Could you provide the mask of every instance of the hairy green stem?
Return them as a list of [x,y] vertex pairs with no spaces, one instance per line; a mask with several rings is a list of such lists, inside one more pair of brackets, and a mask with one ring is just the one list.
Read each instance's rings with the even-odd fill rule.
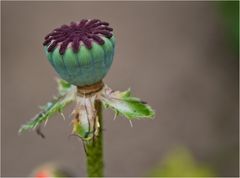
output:
[[103,169],[104,165],[103,160],[103,134],[102,130],[103,126],[102,111],[102,103],[98,100],[95,101],[95,106],[99,120],[100,127],[98,137],[97,135],[92,142],[86,144],[87,158],[87,171],[88,177],[103,177],[104,173]]

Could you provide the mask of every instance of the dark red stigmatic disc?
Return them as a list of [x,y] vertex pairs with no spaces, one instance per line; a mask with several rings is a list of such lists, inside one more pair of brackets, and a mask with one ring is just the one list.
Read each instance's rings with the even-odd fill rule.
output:
[[59,28],[54,29],[53,31],[46,36],[42,45],[47,46],[48,52],[53,52],[55,48],[56,48],[58,44],[60,45],[60,49],[59,51],[62,56],[64,54],[69,43],[71,43],[72,47],[72,48],[75,53],[78,52],[81,41],[87,48],[91,49],[92,47],[92,42],[94,41],[103,46],[104,42],[104,40],[100,36],[104,36],[108,38],[111,38],[113,34],[112,33],[113,29],[109,27],[109,23],[100,21],[101,20],[95,19],[89,20],[83,19],[85,20],[82,20],[78,23],[73,22],[69,25],[63,25]]

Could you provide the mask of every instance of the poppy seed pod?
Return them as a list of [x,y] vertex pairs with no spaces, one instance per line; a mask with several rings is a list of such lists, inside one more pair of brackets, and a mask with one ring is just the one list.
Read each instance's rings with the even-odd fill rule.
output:
[[86,86],[94,84],[101,81],[105,76],[109,70],[111,66],[113,59],[115,44],[115,39],[112,33],[113,29],[109,27],[109,23],[94,19],[92,20],[82,20],[78,23],[73,22],[69,25],[63,25],[59,28],[54,29],[53,31],[46,36],[43,44],[45,49],[46,54],[49,61],[55,70],[60,76],[61,78],[74,85],[79,86]]

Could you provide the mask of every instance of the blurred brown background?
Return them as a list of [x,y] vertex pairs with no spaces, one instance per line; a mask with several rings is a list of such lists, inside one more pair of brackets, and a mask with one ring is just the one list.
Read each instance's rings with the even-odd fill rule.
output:
[[[123,117],[113,121],[113,113],[109,111],[105,112],[104,136],[106,176],[145,176],[149,170],[157,164],[170,149],[183,145],[190,149],[197,160],[202,163],[209,165],[216,171],[218,176],[238,176],[238,170],[238,54],[233,50],[231,41],[228,37],[228,31],[216,3],[212,2],[2,2],[2,123],[1,127],[2,139],[2,176],[28,176],[32,169],[39,165],[49,161],[57,162],[67,167],[77,176],[85,176],[85,155],[81,144],[76,138],[67,138],[71,131],[70,119],[63,121],[58,115],[51,119],[43,130],[48,138],[42,139],[33,132],[19,136],[17,132],[21,124],[33,117],[39,110],[37,106],[44,104],[56,93],[56,84],[53,78],[57,75],[53,70],[45,57],[42,46],[43,37],[54,28],[66,23],[84,18],[98,18],[109,22],[114,29],[117,40],[116,52],[113,65],[104,81],[114,89],[124,90],[131,87],[135,95],[147,101],[156,111],[156,119],[149,121],[144,120],[134,122],[134,128],[130,127],[129,122]],[[70,106],[64,113],[68,117],[71,110]]]

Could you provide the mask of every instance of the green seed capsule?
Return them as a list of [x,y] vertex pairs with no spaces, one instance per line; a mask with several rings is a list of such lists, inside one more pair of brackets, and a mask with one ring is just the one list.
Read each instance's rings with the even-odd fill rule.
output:
[[107,26],[109,25],[100,21],[96,21],[92,22],[89,20],[84,26],[80,23],[77,25],[61,27],[59,31],[55,30],[47,36],[46,35],[44,44],[47,57],[49,61],[55,70],[60,76],[61,78],[74,85],[79,86],[83,86],[95,84],[103,79],[109,70],[111,66],[113,59],[115,44],[115,38],[112,33],[109,32],[113,30]]

